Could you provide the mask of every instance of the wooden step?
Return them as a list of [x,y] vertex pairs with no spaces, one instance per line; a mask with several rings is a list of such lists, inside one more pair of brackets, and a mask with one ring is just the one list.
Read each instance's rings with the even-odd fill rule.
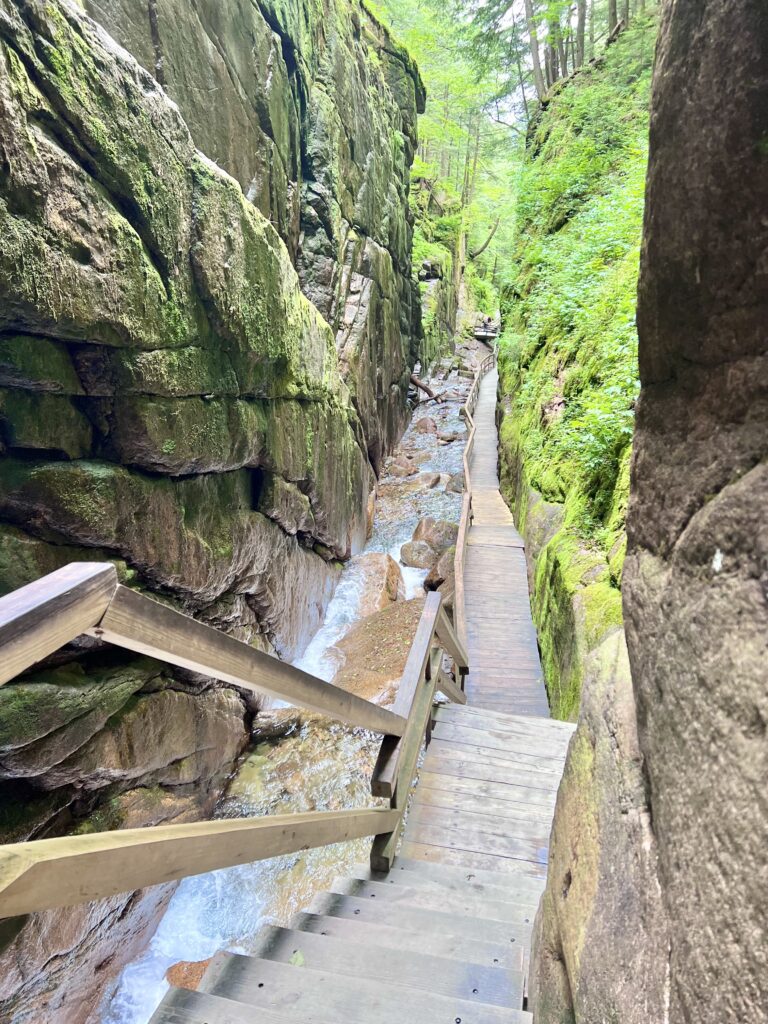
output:
[[523,943],[500,943],[483,940],[475,940],[444,933],[421,933],[384,924],[358,921],[357,917],[349,918],[327,916],[308,912],[300,912],[294,915],[290,923],[293,929],[320,934],[324,936],[338,938],[358,944],[412,951],[497,969],[518,971],[522,969],[525,952]]
[[510,901],[484,900],[470,891],[463,893],[425,891],[405,885],[391,886],[382,883],[351,878],[338,878],[333,881],[330,888],[331,892],[363,899],[373,899],[384,902],[388,905],[392,904],[482,918],[514,924],[531,924],[532,915],[530,907],[522,906]]
[[[253,1007],[206,993],[184,989],[170,988],[150,1019],[149,1024],[255,1024]],[[258,1015],[258,1024],[295,1024],[295,1018],[281,1013],[269,1011],[260,1011]]]
[[533,777],[526,773],[507,770],[491,762],[474,761],[442,756],[436,753],[427,753],[424,763],[424,771],[441,776],[510,786],[522,792],[517,794],[520,799],[533,802],[536,798],[534,794],[542,794],[544,799],[540,801],[554,805],[559,784],[552,784],[543,780],[541,776]]
[[333,970],[316,970],[309,967],[237,956],[227,958],[219,971],[212,974],[209,989],[207,975],[201,980],[201,991],[270,1012],[275,1012],[303,1024],[390,1024],[394,1021],[417,1021],[421,1024],[446,1024],[459,1018],[463,1024],[518,1024],[525,1019],[519,1010],[429,993],[384,981],[337,973]]
[[545,868],[548,861],[548,842],[541,843],[531,839],[510,837],[486,832],[474,827],[450,828],[439,825],[419,823],[413,823],[409,820],[405,833],[405,839],[411,841],[443,848],[488,854],[503,859],[511,859],[523,863],[539,865]]
[[477,869],[496,872],[500,875],[523,874],[546,880],[546,869],[544,865],[457,848],[429,845],[405,840],[400,849],[401,855],[410,859],[420,860],[426,863],[445,864],[471,869]]
[[531,925],[518,922],[508,923],[497,920],[392,904],[326,892],[316,896],[309,908],[310,912],[327,916],[344,917],[372,923],[380,923],[405,930],[417,931],[422,934],[440,932],[473,939],[503,944],[529,942]]
[[546,806],[521,802],[487,798],[480,802],[470,795],[445,789],[436,789],[425,785],[422,780],[414,793],[413,804],[461,811],[476,812],[492,815],[497,818],[528,823],[533,827],[542,828],[548,833],[551,827],[553,805]]
[[438,720],[433,733],[436,739],[464,743],[502,752],[514,750],[540,756],[563,760],[567,751],[567,746],[559,736],[550,737],[535,735],[522,731],[516,732],[503,728],[487,728],[482,724],[475,725],[473,720],[469,722],[465,720],[458,722]]
[[[413,802],[409,810],[408,824],[411,829],[418,831],[421,826],[429,826],[457,830],[474,830],[506,838],[523,839],[533,842],[542,847],[549,845],[550,825],[539,821],[532,822],[511,818],[502,818],[494,815],[461,809],[432,806],[419,800]],[[484,805],[474,805],[479,809],[483,809]]]
[[459,774],[463,777],[477,777],[490,781],[497,781],[545,791],[556,794],[559,785],[561,772],[553,772],[533,766],[523,765],[507,758],[499,757],[480,748],[442,743],[437,736],[430,746],[425,761],[425,767],[429,765],[429,770],[452,774]]
[[511,782],[494,782],[481,779],[459,777],[451,773],[438,771],[434,772],[425,767],[419,773],[419,784],[432,789],[447,790],[471,795],[480,801],[490,798],[510,801],[517,804],[538,805],[548,810],[553,815],[556,798],[555,793],[515,785]]
[[559,781],[563,768],[563,759],[559,757],[549,757],[527,753],[513,749],[512,745],[507,749],[490,752],[480,744],[462,742],[458,743],[444,739],[436,728],[430,747],[430,752],[439,753],[443,756],[465,757],[477,760],[491,760],[498,764],[508,766],[510,770],[521,770],[527,772],[539,772],[551,775]]
[[[543,881],[522,876],[512,876],[500,879],[496,873],[492,874],[493,882],[475,880],[473,874],[441,865],[424,865],[417,862],[406,862],[413,865],[412,869],[403,866],[402,858],[398,858],[389,874],[372,871],[366,864],[354,865],[351,875],[364,881],[372,881],[395,887],[412,888],[441,895],[446,893],[455,894],[470,894],[484,900],[497,900],[531,908],[537,908],[544,887]],[[441,874],[439,869],[446,867],[446,874]],[[426,867],[424,872],[418,869]]]
[[532,721],[528,718],[509,713],[488,711],[470,704],[461,706],[446,703],[441,705],[437,713],[438,718],[453,719],[460,721],[467,721],[471,718],[478,718],[486,721],[491,728],[518,731],[523,728],[530,733],[539,733],[551,737],[561,737],[566,744],[575,729],[575,724],[550,718],[540,718]]
[[[244,962],[240,966],[241,972],[258,971],[252,964],[261,959],[357,977],[363,977],[475,1003],[485,1003],[511,1008],[522,1008],[523,992],[523,975],[521,971],[493,968],[412,951],[345,940],[312,932],[295,930],[267,925],[260,931],[256,946],[248,957],[236,957]],[[218,991],[218,978],[229,969],[226,962],[236,954],[219,953],[205,972],[204,991]]]

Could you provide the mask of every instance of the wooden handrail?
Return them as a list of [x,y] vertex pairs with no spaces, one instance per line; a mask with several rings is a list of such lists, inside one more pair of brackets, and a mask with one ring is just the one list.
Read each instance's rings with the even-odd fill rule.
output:
[[423,740],[428,730],[435,691],[439,689],[450,699],[458,703],[466,703],[466,697],[459,685],[442,671],[443,652],[453,656],[455,670],[458,676],[467,666],[463,648],[441,606],[442,596],[437,592],[429,592],[400,683],[394,709],[407,718],[407,728],[402,738],[384,737],[373,774],[371,787],[374,795],[388,797],[391,806],[398,816],[396,827],[388,834],[380,834],[374,840],[371,852],[371,865],[374,870],[388,871],[394,858],[403,822],[409,794]]
[[496,360],[495,351],[484,358],[476,369],[474,379],[461,413],[468,427],[468,433],[463,455],[464,487],[461,516],[454,560],[455,591],[454,606],[454,617],[458,638],[465,649],[467,644],[464,584],[464,565],[468,533],[472,518],[472,489],[470,469],[471,456],[474,448],[475,426],[473,415],[478,400],[480,384],[486,373],[494,367]]
[[5,596],[0,599],[0,685],[5,683],[98,623],[109,605],[117,587],[116,568],[110,563],[82,563],[70,564]]
[[391,711],[255,649],[249,645],[137,592],[119,585],[106,611],[98,624],[89,630],[90,634],[111,643],[202,674],[277,698],[354,726],[385,734],[401,736],[406,728],[406,719]]
[[252,819],[228,819],[46,839],[0,847],[0,917],[10,917],[37,911],[73,905],[213,870],[343,841],[390,832],[397,822],[397,811],[376,808],[266,816]]
[[441,667],[444,653],[453,658],[457,677],[467,669],[467,655],[442,607],[439,593],[429,594],[392,712],[269,656],[170,607],[118,584],[115,567],[108,563],[74,563],[0,599],[0,651],[3,657],[2,683],[82,633],[236,685],[278,697],[344,722],[385,734],[371,789],[390,798],[391,807],[205,822],[54,838],[0,846],[0,918],[79,903],[224,867],[365,836],[375,836],[372,861],[382,867],[391,863],[436,687],[453,701],[466,702],[460,684]]

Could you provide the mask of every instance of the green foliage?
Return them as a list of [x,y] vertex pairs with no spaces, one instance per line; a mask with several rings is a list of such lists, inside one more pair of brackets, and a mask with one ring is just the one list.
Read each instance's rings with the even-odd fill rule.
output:
[[647,147],[649,90],[655,25],[645,19],[619,38],[600,64],[584,70],[551,100],[536,129],[528,160],[521,174],[517,247],[513,281],[504,298],[508,324],[500,344],[503,388],[512,395],[529,482],[549,500],[565,502],[568,526],[610,552],[622,532],[627,493],[617,493],[633,432],[634,403],[638,392],[635,311]]
[[499,69],[489,65],[480,69],[473,47],[474,29],[467,18],[439,0],[384,0],[369,6],[407,48],[418,65],[427,90],[427,109],[419,120],[419,146],[412,168],[411,202],[416,222],[427,241],[440,243],[457,255],[459,237],[465,234],[470,250],[481,245],[498,215],[503,223],[479,261],[482,274],[493,277],[512,257],[516,173],[520,157],[522,132],[497,117],[496,98],[499,94]]
[[499,295],[491,281],[481,276],[473,265],[469,263],[466,274],[466,282],[472,306],[474,309],[487,315],[494,316],[499,307]]

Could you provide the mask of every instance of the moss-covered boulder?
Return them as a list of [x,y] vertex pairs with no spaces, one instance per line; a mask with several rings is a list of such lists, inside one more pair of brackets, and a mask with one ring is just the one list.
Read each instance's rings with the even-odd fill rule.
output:
[[[84,0],[0,0],[0,594],[71,561],[110,559],[122,580],[271,653],[293,658],[318,625],[338,579],[338,562],[360,549],[365,539],[374,471],[403,428],[415,333],[407,189],[422,89],[414,64],[357,0],[176,1]],[[126,655],[110,661],[81,642],[52,667],[6,686],[0,694],[0,827],[8,840],[194,818],[208,814],[241,748],[254,707],[231,689],[210,686]],[[165,891],[112,899],[99,907],[36,916],[0,958],[0,998],[18,1018],[77,1024],[91,1013],[103,984],[144,942],[169,894]]]

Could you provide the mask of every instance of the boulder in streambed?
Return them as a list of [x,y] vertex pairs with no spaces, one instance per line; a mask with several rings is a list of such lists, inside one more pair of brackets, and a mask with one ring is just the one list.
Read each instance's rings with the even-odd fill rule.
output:
[[355,558],[349,568],[357,568],[362,574],[362,592],[360,600],[360,614],[364,617],[371,615],[396,602],[404,593],[404,583],[399,565],[389,554],[380,552],[367,552]]
[[413,476],[418,470],[417,466],[404,459],[405,460],[395,462],[389,469],[389,475],[400,478],[403,478]]
[[423,417],[417,421],[412,428],[414,432],[432,434],[436,434],[438,431],[437,423],[432,417]]
[[344,660],[333,681],[335,685],[364,698],[384,704],[392,704],[423,609],[424,599],[418,598],[410,601],[400,601],[362,620],[354,626],[335,647]]
[[451,493],[463,493],[465,484],[464,473],[460,472],[450,477],[445,488],[446,492]]
[[458,524],[443,520],[437,520],[431,517],[426,517],[420,520],[413,534],[412,541],[424,541],[437,552],[441,552],[452,545],[455,545],[458,534]]
[[424,472],[419,475],[418,480],[421,486],[427,489],[433,489],[439,485],[441,478],[440,474],[435,472]]
[[402,546],[400,552],[400,559],[403,565],[414,568],[421,569],[431,569],[437,560],[438,556],[438,552],[423,540],[417,540],[406,543]]
[[453,588],[455,576],[454,572],[455,546],[452,546],[444,552],[430,570],[424,582],[424,588],[428,591],[441,590],[442,586],[447,583]]

